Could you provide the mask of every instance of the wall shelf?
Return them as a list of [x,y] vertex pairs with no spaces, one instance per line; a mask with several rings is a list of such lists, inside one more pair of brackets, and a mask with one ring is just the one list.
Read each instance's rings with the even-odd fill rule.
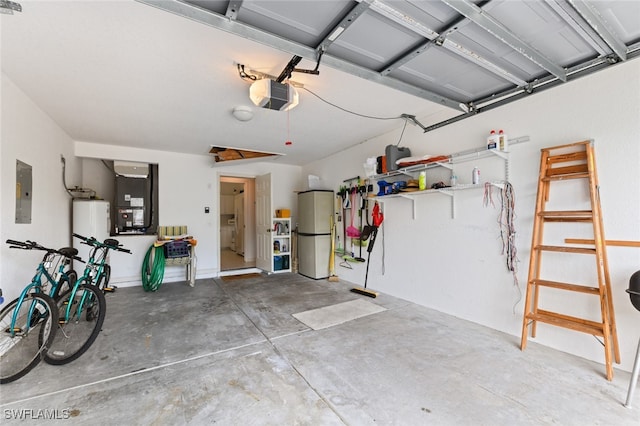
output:
[[[377,180],[404,175],[413,176],[420,171],[442,167],[452,170],[453,165],[490,157],[499,157],[506,161],[506,166],[508,166],[508,152],[493,150],[489,150],[485,148],[476,148],[455,153],[449,155],[449,159],[432,163],[420,164],[407,167],[381,174],[374,175],[369,177],[370,179]],[[509,146],[530,141],[528,136],[522,136],[514,139],[509,139]],[[505,180],[508,180],[508,170],[505,169]]]
[[469,190],[484,188],[486,184],[493,186],[502,190],[505,185],[504,181],[489,181],[479,184],[463,184],[452,187],[447,187],[435,189],[430,189],[421,191],[403,192],[381,196],[372,197],[372,199],[380,202],[384,202],[392,199],[403,198],[411,200],[413,213],[412,215],[412,219],[417,219],[417,212],[415,200],[419,197],[426,195],[437,194],[442,194],[451,197],[452,219],[455,219],[455,192]]
[[[417,215],[416,205],[415,201],[417,197],[433,194],[443,194],[451,198],[452,219],[456,217],[455,210],[455,193],[461,191],[482,188],[487,184],[501,189],[504,188],[505,182],[509,180],[509,152],[493,150],[488,150],[484,148],[479,148],[451,154],[448,159],[449,160],[415,165],[389,172],[372,176],[369,178],[377,181],[388,178],[406,175],[413,178],[418,172],[439,168],[444,168],[452,170],[454,165],[486,158],[496,157],[504,160],[504,180],[495,180],[477,184],[461,184],[434,189],[428,189],[420,191],[404,192],[373,197],[376,201],[383,202],[392,199],[402,198],[411,200],[413,213],[411,218],[416,219]],[[510,146],[520,143],[529,142],[529,136],[523,136],[509,140]]]

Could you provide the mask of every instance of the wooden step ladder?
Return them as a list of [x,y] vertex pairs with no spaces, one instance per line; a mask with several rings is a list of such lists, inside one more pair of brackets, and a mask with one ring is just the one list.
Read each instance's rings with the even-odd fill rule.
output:
[[[620,359],[608,265],[606,252],[593,141],[584,141],[571,144],[542,149],[533,232],[522,329],[521,350],[526,349],[528,325],[531,325],[531,336],[535,338],[537,321],[590,334],[602,338],[605,351],[606,376],[609,381],[613,379],[612,354],[615,358],[615,363],[619,363]],[[543,253],[548,252],[582,254],[595,256],[598,286],[593,286],[554,281],[540,278]],[[598,296],[600,300],[600,321],[594,321],[540,309],[538,305],[540,292],[543,287]],[[583,179],[588,182],[590,197],[591,210],[547,211],[551,183],[570,179]],[[587,247],[544,245],[543,240],[544,224],[551,222],[592,223],[594,241]]]

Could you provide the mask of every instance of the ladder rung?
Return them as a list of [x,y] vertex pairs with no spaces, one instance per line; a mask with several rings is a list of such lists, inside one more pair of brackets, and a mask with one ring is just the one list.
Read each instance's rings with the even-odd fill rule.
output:
[[602,337],[604,336],[604,325],[601,323],[548,311],[538,310],[537,313],[530,313],[525,316],[529,319],[558,326]]
[[543,182],[558,181],[573,179],[584,179],[589,178],[589,174],[587,173],[576,173],[574,174],[569,174],[546,177],[545,177],[541,179]]
[[[640,241],[618,240],[605,240],[604,243],[607,246],[612,246],[633,247],[640,247]],[[578,244],[595,245],[595,241],[592,239],[585,239],[565,238],[564,242],[570,244]]]
[[584,141],[576,142],[568,144],[560,145],[552,147],[544,148],[541,149],[541,152],[550,152],[556,150],[564,149],[569,148],[581,147],[586,149],[587,146],[592,144],[592,140],[586,140]]
[[593,212],[590,210],[576,210],[574,211],[544,211],[538,212],[538,216],[542,217],[545,221],[550,222],[593,222]]
[[565,283],[553,281],[546,280],[534,279],[530,284],[541,286],[584,293],[599,295],[599,288],[581,285]]
[[570,176],[574,178],[577,177],[589,177],[588,167],[587,164],[579,164],[577,165],[568,166],[562,167],[557,167],[553,168],[549,167],[545,170],[545,174],[547,178],[556,177],[565,177]]
[[586,151],[579,151],[575,152],[569,153],[564,154],[552,155],[547,158],[547,164],[555,164],[569,162],[576,162],[585,161],[587,158]]
[[596,248],[575,247],[557,246],[539,245],[534,248],[542,251],[563,252],[568,253],[591,254],[596,254]]

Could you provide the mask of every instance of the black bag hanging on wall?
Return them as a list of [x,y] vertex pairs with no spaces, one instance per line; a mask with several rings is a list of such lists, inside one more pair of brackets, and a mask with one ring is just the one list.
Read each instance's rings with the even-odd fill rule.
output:
[[[378,156],[377,159],[377,165],[376,172],[377,174],[381,174],[386,172],[386,157],[382,156]],[[384,165],[383,163],[384,161]]]
[[387,145],[385,150],[387,169],[387,171],[397,170],[398,168],[396,161],[399,159],[411,156],[411,150],[407,147],[399,147],[395,145]]

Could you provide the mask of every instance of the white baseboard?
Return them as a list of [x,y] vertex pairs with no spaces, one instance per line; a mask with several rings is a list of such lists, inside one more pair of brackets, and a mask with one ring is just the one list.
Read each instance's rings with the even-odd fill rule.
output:
[[[174,266],[172,267],[166,267],[163,279],[163,283],[169,283],[173,282],[186,281],[186,267]],[[113,277],[112,275],[110,283],[118,287],[129,287],[142,286],[142,281],[141,277]],[[196,280],[201,279],[213,278],[217,277],[219,272],[217,269],[211,268],[212,269],[198,270],[196,272]]]

